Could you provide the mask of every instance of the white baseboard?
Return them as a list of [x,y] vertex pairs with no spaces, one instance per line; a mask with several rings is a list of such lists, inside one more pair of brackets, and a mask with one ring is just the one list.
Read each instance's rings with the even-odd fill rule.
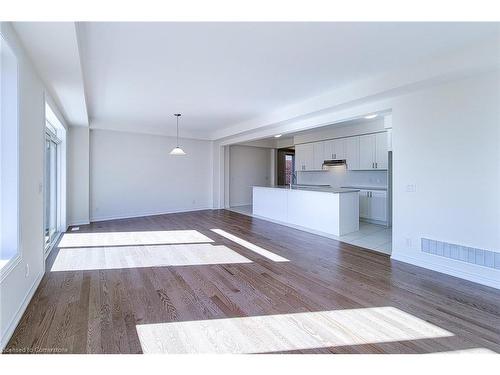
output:
[[90,221],[86,220],[81,220],[83,221],[79,221],[71,222],[71,223],[67,225],[67,229],[71,226],[87,225],[90,224]]
[[4,335],[0,339],[0,352],[4,350],[4,349],[14,332],[21,319],[21,318],[39,285],[45,272],[41,272],[41,273],[35,280],[33,284],[26,295],[20,307],[12,319]]
[[248,202],[250,203],[244,203],[230,204],[229,207],[231,208],[236,207],[251,206],[253,202]]
[[203,207],[198,207],[186,209],[173,210],[165,211],[153,211],[133,214],[102,216],[91,217],[91,222],[95,222],[113,220],[122,219],[135,218],[151,216],[168,214],[188,212],[195,211],[210,210],[214,208],[211,206],[205,206]]
[[56,246],[55,246],[57,242],[58,242],[60,238],[64,233],[65,232],[59,232],[56,239],[54,239],[50,246],[44,252],[44,261],[46,260],[52,251]]
[[498,289],[500,289],[500,279],[496,279],[473,273],[468,272],[457,268],[440,264],[436,264],[428,261],[424,259],[399,253],[392,253],[391,259],[411,264],[417,266],[435,271],[467,280],[473,282]]

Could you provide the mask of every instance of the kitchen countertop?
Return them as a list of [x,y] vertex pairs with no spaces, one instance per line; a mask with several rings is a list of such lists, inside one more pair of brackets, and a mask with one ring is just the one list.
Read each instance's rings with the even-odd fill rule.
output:
[[273,185],[275,186],[253,186],[255,187],[264,188],[279,189],[292,190],[315,191],[319,192],[339,194],[340,193],[346,193],[359,192],[359,189],[347,188],[336,188],[325,186],[292,186],[291,189],[289,185],[283,186]]
[[342,186],[341,188],[351,189],[366,190],[379,190],[386,191],[389,189],[385,186]]

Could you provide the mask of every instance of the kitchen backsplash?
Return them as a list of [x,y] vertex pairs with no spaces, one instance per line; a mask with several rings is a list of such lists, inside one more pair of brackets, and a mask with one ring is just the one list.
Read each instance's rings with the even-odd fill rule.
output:
[[327,184],[333,187],[350,186],[362,186],[387,187],[387,171],[349,171],[342,167],[334,167],[327,171],[309,171],[305,172],[301,171],[297,172],[297,182],[301,184]]

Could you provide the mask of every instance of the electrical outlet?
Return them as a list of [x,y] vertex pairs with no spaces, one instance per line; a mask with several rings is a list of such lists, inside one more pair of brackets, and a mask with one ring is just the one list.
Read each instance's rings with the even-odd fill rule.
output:
[[26,263],[25,268],[25,278],[28,278],[29,276],[30,270],[29,265],[30,264]]

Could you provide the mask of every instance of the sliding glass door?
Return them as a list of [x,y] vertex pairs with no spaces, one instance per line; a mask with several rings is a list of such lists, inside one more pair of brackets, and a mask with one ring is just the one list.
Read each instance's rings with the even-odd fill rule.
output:
[[48,247],[54,241],[58,226],[58,174],[58,147],[59,141],[53,132],[48,129],[47,128],[45,142],[45,169],[44,174],[45,190],[44,194],[45,217],[44,221],[45,235],[45,246]]

